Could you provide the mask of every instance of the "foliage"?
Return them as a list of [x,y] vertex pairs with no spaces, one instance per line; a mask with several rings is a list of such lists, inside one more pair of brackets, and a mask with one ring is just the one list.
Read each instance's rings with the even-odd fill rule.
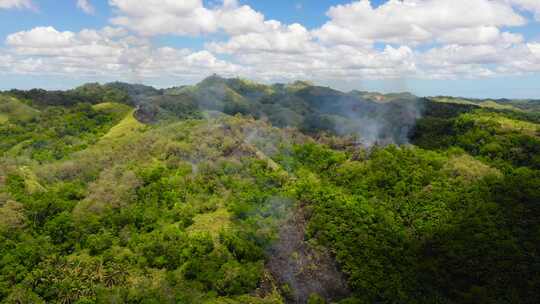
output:
[[0,125],[0,135],[3,139],[0,143],[0,153],[5,153],[15,156],[25,156],[43,162],[62,159],[76,151],[82,150],[99,140],[118,120],[115,114],[104,111],[96,110],[88,104],[79,104],[72,107],[46,107],[34,119],[26,121],[16,121]]
[[535,123],[516,119],[510,115],[481,111],[477,111],[470,113],[466,113],[450,118],[444,118],[428,116],[418,122],[413,139],[414,143],[422,147],[430,149],[445,149],[455,145],[475,156],[480,156],[499,167],[518,166],[526,166],[540,170],[540,139],[539,135],[540,125]]
[[[298,180],[292,188],[293,194],[312,209],[307,234],[320,243],[333,249],[342,268],[349,276],[349,282],[360,302],[453,303],[534,303],[539,300],[531,287],[538,282],[535,271],[524,265],[537,265],[539,246],[528,242],[533,232],[539,230],[537,195],[538,171],[527,169],[513,169],[504,177],[495,171],[482,168],[482,175],[471,181],[469,172],[443,170],[456,161],[454,156],[450,159],[443,155],[414,148],[396,148],[374,149],[368,161],[334,160],[340,158],[338,152],[315,150],[309,145],[296,148]],[[515,185],[516,176],[530,175],[527,180],[534,184]],[[325,161],[333,164],[325,170],[317,166]],[[527,223],[528,227],[518,228],[517,222]],[[311,157],[322,157],[320,161],[312,162]]]
[[[500,108],[480,108],[477,102],[436,102],[406,94],[343,93],[303,82],[286,85],[263,85],[239,79],[224,79],[214,75],[197,85],[162,90],[121,83],[86,85],[66,92],[12,91],[0,103],[0,303],[283,303],[298,287],[271,275],[268,264],[275,243],[292,233],[308,246],[327,255],[347,277],[349,294],[339,303],[538,303],[540,257],[540,146],[536,114]],[[408,140],[407,134],[420,113],[423,108],[423,117],[418,120],[411,139],[416,146],[376,146],[361,149],[356,137],[341,136],[351,130],[364,131],[359,118],[378,117],[390,123],[379,128],[381,135]],[[309,303],[332,302],[316,293],[310,294]],[[532,107],[533,101],[511,105],[522,110]],[[271,125],[299,128],[279,130]]]
[[[281,303],[280,296],[250,296],[258,286],[262,275],[266,249],[275,235],[281,205],[289,202],[277,200],[284,176],[270,168],[255,147],[256,142],[238,152],[228,152],[222,141],[245,141],[251,130],[263,128],[264,124],[238,118],[228,118],[214,123],[187,121],[142,132],[128,130],[121,136],[105,136],[84,150],[61,159],[31,166],[10,166],[7,158],[5,163],[7,170],[0,191],[6,197],[0,203],[0,215],[7,217],[0,222],[0,299],[8,301],[25,300],[52,303],[99,303],[108,299],[128,303],[152,302],[161,303],[241,302],[247,299],[254,303]],[[119,116],[109,103],[80,109]],[[129,120],[140,125],[128,111],[127,116],[108,132],[113,133]],[[69,174],[64,174],[65,166],[74,162],[83,166]],[[88,166],[99,173],[86,178],[84,166],[88,161]],[[223,124],[229,125],[221,133],[214,130]],[[135,157],[116,157],[125,154],[129,150]],[[277,130],[260,130],[270,135]],[[201,135],[208,142],[201,146]],[[74,112],[79,107],[62,109]]]

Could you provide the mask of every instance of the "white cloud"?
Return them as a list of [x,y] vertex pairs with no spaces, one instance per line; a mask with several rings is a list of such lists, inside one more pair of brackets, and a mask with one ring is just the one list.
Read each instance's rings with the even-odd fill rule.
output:
[[35,9],[36,7],[31,0],[0,0],[0,9],[13,9],[11,8],[20,9]]
[[95,12],[95,10],[88,0],[77,0],[77,7],[79,8],[87,14],[93,15]]
[[501,32],[497,27],[491,26],[480,26],[473,28],[459,28],[444,32],[439,35],[436,40],[442,43],[449,44],[465,44],[469,45],[486,44],[514,44],[523,42],[523,37],[519,34],[515,34],[507,32]]
[[501,45],[470,45],[466,46],[458,45],[448,45],[437,48],[433,48],[419,55],[420,70],[424,73],[423,78],[463,78],[492,77],[506,75],[518,75],[526,73],[536,73],[540,72],[540,44],[532,43],[507,46]]
[[118,16],[112,19],[111,22],[116,25],[123,26],[140,34],[145,35],[173,34],[182,35],[196,35],[215,31],[217,27],[215,16],[212,11],[204,7],[201,0],[185,0],[181,1],[171,0],[109,0],[110,5],[117,10]]
[[453,41],[463,39],[467,42],[471,42],[471,37],[462,34],[473,32],[492,35],[489,39],[496,40],[494,29],[503,26],[521,26],[527,21],[506,4],[487,0],[407,0],[391,0],[378,7],[374,8],[369,0],[360,0],[348,4],[331,7],[327,14],[332,19],[314,33],[325,43],[363,44],[376,41],[389,43],[410,44],[429,43],[441,36],[457,29],[462,32],[450,34]]
[[453,44],[452,45],[448,45],[438,48],[433,48],[423,54],[423,63],[429,65],[436,67],[447,67],[455,65],[470,64],[493,64],[501,62],[504,58],[502,52],[503,50],[491,45],[484,45],[464,46]]
[[71,32],[59,32],[52,27],[38,27],[28,31],[23,31],[8,35],[6,39],[6,44],[16,47],[33,47],[44,48],[51,47],[53,48],[67,46],[73,43],[75,34]]
[[219,27],[225,30],[225,32],[231,35],[237,35],[252,32],[257,32],[264,31],[268,25],[264,25],[265,18],[263,14],[257,12],[247,5],[239,7],[236,3],[229,3],[225,2],[223,7],[213,11],[217,23]]
[[203,77],[213,72],[227,75],[231,75],[241,69],[237,66],[217,58],[208,51],[192,51],[187,49],[163,48],[155,48],[144,38],[129,35],[124,29],[107,27],[101,30],[85,29],[79,32],[59,31],[52,27],[38,27],[31,30],[19,32],[10,35],[6,38],[7,52],[0,53],[0,67],[5,71],[13,73],[55,75],[100,76],[136,79],[171,76],[175,77],[183,74]]
[[261,23],[261,31],[257,32],[249,32],[245,34],[233,35],[230,40],[224,43],[212,43],[208,45],[210,49],[220,53],[236,54],[240,52],[273,52],[277,53],[281,52],[304,53],[308,52],[317,46],[313,40],[310,32],[300,24],[284,25],[276,21],[266,21]]
[[149,36],[170,34],[182,36],[187,35],[197,35],[224,30],[227,34],[234,35],[263,31],[270,25],[265,25],[264,16],[247,5],[240,6],[236,0],[223,0],[221,6],[206,8],[201,0],[187,0],[183,1],[167,0],[109,0],[110,5],[116,8],[117,16],[110,20],[113,24],[125,27],[142,35]]
[[528,43],[527,46],[533,55],[539,58],[540,60],[540,43]]
[[[12,34],[6,38],[7,52],[0,53],[0,70],[22,73],[101,75],[124,78],[128,76],[143,80],[171,77],[175,79],[198,79],[213,73],[242,76],[267,81],[307,79],[323,82],[330,80],[348,80],[420,78],[435,79],[487,77],[503,75],[540,72],[540,44],[528,41],[521,35],[512,32],[514,27],[522,26],[527,22],[517,8],[532,10],[525,0],[391,0],[375,8],[368,0],[354,1],[348,4],[332,7],[328,10],[329,21],[319,28],[309,29],[301,24],[287,24],[274,20],[269,20],[260,12],[235,0],[225,0],[213,5],[204,5],[203,0],[108,0],[115,11],[111,26],[99,30],[59,31],[52,27],[40,27]],[[216,41],[208,41],[203,49],[195,50],[153,46],[149,37],[159,35],[199,35],[217,32],[226,36]]]
[[1,52],[0,54],[0,72],[8,70],[13,64],[13,58],[9,55],[3,55]]

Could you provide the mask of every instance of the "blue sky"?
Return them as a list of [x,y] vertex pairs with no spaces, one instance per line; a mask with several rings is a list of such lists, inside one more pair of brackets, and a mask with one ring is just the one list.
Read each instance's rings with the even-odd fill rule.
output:
[[264,82],[285,82],[303,79],[345,90],[357,89],[389,92],[396,91],[410,91],[419,95],[445,95],[498,98],[540,98],[540,5],[526,0],[455,0],[450,4],[445,0],[357,0],[296,1],[274,0],[192,0],[178,1],[154,0],[0,0],[0,89],[41,87],[66,89],[90,81],[106,82],[115,80],[146,83],[160,87],[194,83],[213,73],[231,77],[242,77]]

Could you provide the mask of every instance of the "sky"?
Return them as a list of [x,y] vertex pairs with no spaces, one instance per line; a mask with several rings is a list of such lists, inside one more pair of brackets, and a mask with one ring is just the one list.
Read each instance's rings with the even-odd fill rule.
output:
[[408,91],[421,96],[446,95],[483,98],[540,98],[540,0],[294,0],[0,0],[0,89],[20,88],[68,89],[87,82],[124,81],[166,87],[196,83],[214,73],[226,77],[240,77],[266,83],[306,80],[346,91],[353,89],[386,92]]

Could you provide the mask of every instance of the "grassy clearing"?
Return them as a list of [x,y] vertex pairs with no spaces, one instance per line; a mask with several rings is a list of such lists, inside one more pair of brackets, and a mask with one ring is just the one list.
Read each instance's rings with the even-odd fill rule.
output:
[[486,176],[491,175],[501,176],[501,172],[498,170],[487,165],[476,159],[468,154],[463,154],[450,157],[445,170],[449,170],[454,176],[459,176],[468,181],[472,182]]
[[138,121],[134,116],[135,111],[134,109],[129,111],[127,115],[117,125],[110,129],[108,133],[103,136],[102,139],[116,139],[124,137],[135,132],[142,131],[145,127],[145,125]]
[[45,191],[45,189],[38,181],[38,179],[36,175],[30,168],[26,166],[21,166],[19,170],[24,178],[26,191],[29,193],[33,193]]
[[489,108],[503,110],[507,110],[522,111],[522,110],[511,105],[509,105],[501,104],[491,100],[490,100],[480,103],[480,106],[485,108]]
[[200,214],[194,218],[194,222],[188,229],[189,232],[208,232],[215,240],[219,236],[219,232],[223,229],[227,229],[231,227],[231,218],[230,214],[225,207],[220,207],[215,211],[210,213]]
[[23,103],[15,98],[6,96],[0,96],[0,123],[4,123],[11,119],[17,120],[21,120],[25,121],[33,118],[39,114],[39,111]]
[[498,124],[503,131],[517,132],[531,136],[539,136],[540,125],[533,123],[525,121],[508,118],[501,115],[493,114],[487,114],[481,115],[478,119],[478,121],[483,122],[494,122]]
[[103,112],[114,115],[115,117],[119,119],[125,116],[132,108],[127,105],[111,102],[107,102],[98,104],[92,106],[93,109],[97,111]]
[[503,129],[506,130],[516,131],[532,136],[538,136],[538,131],[540,130],[540,126],[537,124],[532,123],[523,121],[515,120],[503,117],[499,117],[496,121],[500,124]]
[[461,104],[476,105],[476,104],[470,101],[463,99],[456,98],[440,97],[436,97],[438,98],[434,98],[430,99],[436,102],[445,103]]
[[485,108],[501,110],[510,110],[522,112],[523,110],[510,104],[505,104],[499,103],[493,100],[479,100],[475,102],[465,99],[458,98],[440,97],[432,98],[433,101],[443,103],[461,104],[470,105],[476,105]]

